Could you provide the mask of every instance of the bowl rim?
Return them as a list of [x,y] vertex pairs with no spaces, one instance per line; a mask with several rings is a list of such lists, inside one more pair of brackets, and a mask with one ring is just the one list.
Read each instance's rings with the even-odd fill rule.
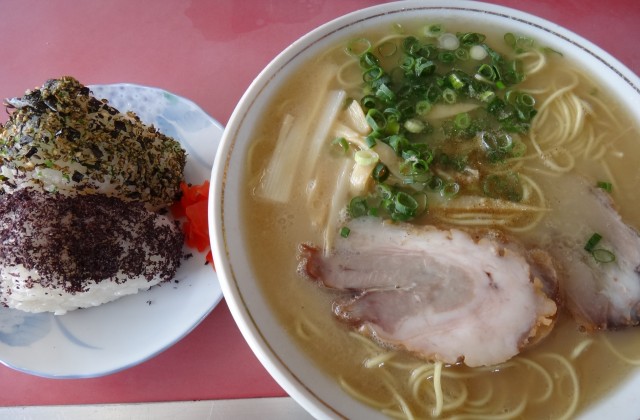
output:
[[346,417],[344,409],[333,406],[302,381],[273,348],[265,332],[260,327],[247,303],[248,296],[243,295],[232,263],[228,237],[240,233],[226,226],[225,200],[229,183],[230,161],[238,142],[238,133],[256,100],[279,73],[316,44],[362,22],[395,14],[419,11],[447,10],[456,13],[484,13],[505,22],[511,21],[529,26],[532,31],[542,31],[553,37],[568,43],[604,66],[635,92],[640,99],[640,78],[617,59],[601,48],[585,38],[553,22],[514,8],[472,0],[403,0],[372,6],[346,14],[321,25],[301,37],[280,53],[263,69],[246,90],[233,112],[225,129],[212,171],[211,192],[209,196],[209,224],[211,243],[222,290],[233,318],[252,351],[269,373],[287,393],[314,417]]

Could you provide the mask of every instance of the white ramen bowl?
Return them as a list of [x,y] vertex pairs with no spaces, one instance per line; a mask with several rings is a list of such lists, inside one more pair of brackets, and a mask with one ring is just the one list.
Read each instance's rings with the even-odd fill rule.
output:
[[[608,90],[617,94],[625,107],[635,112],[634,118],[640,119],[640,80],[635,74],[606,52],[583,38],[555,24],[529,14],[499,6],[472,1],[450,0],[417,0],[385,4],[354,12],[323,25],[299,39],[274,59],[251,84],[234,111],[225,130],[212,172],[212,192],[210,196],[210,231],[217,272],[229,308],[244,337],[259,360],[284,390],[314,417],[379,418],[381,414],[348,396],[334,380],[320,370],[295,343],[279,322],[270,305],[263,295],[245,250],[242,218],[238,216],[241,206],[241,191],[248,150],[254,136],[253,130],[262,117],[267,105],[292,72],[308,59],[340,40],[348,40],[351,34],[377,26],[387,26],[408,19],[422,18],[426,21],[446,21],[453,18],[480,21],[484,24],[532,37],[540,44],[562,52],[566,58],[590,70]],[[630,418],[640,413],[640,398],[636,398],[640,383],[640,373],[629,377],[601,401],[580,415],[584,418],[595,419],[610,416],[618,418]]]

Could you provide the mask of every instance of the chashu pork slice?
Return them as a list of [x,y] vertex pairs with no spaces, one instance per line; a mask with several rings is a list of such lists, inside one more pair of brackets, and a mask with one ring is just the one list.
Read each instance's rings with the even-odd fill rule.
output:
[[[640,325],[640,236],[637,231],[626,223],[615,208],[610,194],[596,187],[596,183],[578,175],[566,174],[543,181],[551,211],[536,230],[537,242],[551,253],[561,273],[560,291],[569,311],[580,326],[587,330],[614,329]],[[594,233],[603,236],[595,248],[613,254],[615,261],[601,262],[583,248]]]
[[0,305],[29,312],[52,312],[59,315],[75,309],[96,306],[143,290],[174,277],[182,259],[183,234],[177,222],[170,218],[147,210],[141,202],[128,202],[101,194],[91,194],[71,196],[28,189],[22,189],[0,197]]
[[324,256],[316,247],[301,245],[301,272],[329,288],[342,291],[335,300],[334,311],[337,317],[385,346],[406,349],[426,359],[452,364],[460,362],[472,367],[497,364],[506,361],[549,332],[554,324],[557,310],[555,269],[548,255],[538,250],[527,252],[513,242],[506,243],[490,233],[481,237],[474,237],[460,230],[441,230],[434,227],[419,227],[406,224],[393,224],[370,218],[351,221],[349,238],[341,239],[332,255]]

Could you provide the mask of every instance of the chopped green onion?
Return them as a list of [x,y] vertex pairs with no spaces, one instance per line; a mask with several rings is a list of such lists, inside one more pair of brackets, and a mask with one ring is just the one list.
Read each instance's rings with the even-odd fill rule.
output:
[[386,118],[383,113],[376,109],[371,109],[366,113],[365,119],[373,131],[380,131],[384,129],[386,125]]
[[454,125],[459,129],[464,129],[468,128],[471,124],[471,118],[468,112],[463,112],[465,113],[460,113],[455,116],[454,121]]
[[391,102],[395,100],[395,94],[386,84],[382,83],[378,88],[378,89],[375,94],[375,96],[381,99],[386,102]]
[[415,111],[417,115],[424,116],[428,114],[432,107],[432,103],[426,100],[422,100],[422,101],[417,102],[415,107]]
[[333,140],[332,144],[340,146],[343,152],[345,153],[347,152],[349,148],[349,144],[347,140],[343,137],[338,137]]
[[352,198],[349,204],[347,209],[349,214],[352,218],[356,218],[364,216],[368,214],[368,205],[365,198],[357,196]]
[[598,183],[597,181],[597,187],[604,190],[605,191],[611,193],[612,191],[612,183],[603,181],[599,181]]
[[408,119],[404,124],[405,129],[411,133],[421,133],[425,128],[425,123],[418,119],[412,118],[413,119]]
[[364,109],[375,109],[375,108],[377,104],[377,100],[374,96],[370,95],[365,95],[361,100],[361,104]]
[[459,48],[460,44],[460,41],[457,36],[451,33],[445,33],[438,37],[438,46],[443,49],[453,51]]
[[397,121],[401,119],[402,117],[402,112],[396,107],[389,107],[385,109],[384,108],[383,114],[386,118],[388,124],[390,120],[391,121]]
[[602,239],[602,234],[594,233],[589,239],[585,245],[584,250],[591,254],[596,261],[600,263],[607,263],[615,261],[615,254],[612,252],[603,248],[596,248]]
[[529,48],[533,47],[535,41],[531,38],[523,36],[521,36],[517,38],[516,42],[516,46],[520,48]]
[[454,182],[449,182],[444,185],[440,191],[440,193],[443,197],[447,198],[451,198],[457,195],[460,190],[460,186],[458,183]]
[[345,226],[340,229],[340,236],[344,238],[346,238],[348,237],[350,233],[350,229],[349,228]]
[[493,100],[496,96],[495,92],[491,91],[485,91],[480,94],[479,95],[479,99],[484,102],[489,102]]
[[613,262],[617,259],[616,258],[614,253],[610,251],[605,249],[600,248],[592,251],[591,253],[593,257],[597,262],[602,263],[608,263]]
[[388,138],[389,144],[394,150],[399,156],[401,153],[409,143],[409,142],[406,138],[406,137],[398,135],[394,135]]
[[467,61],[469,58],[469,51],[464,48],[459,48],[454,52],[456,57],[456,58],[462,61]]
[[482,43],[486,38],[486,36],[482,34],[478,33],[474,33],[470,32],[471,33],[466,33],[460,36],[459,34],[460,41],[463,45],[468,46],[476,45]]
[[441,98],[442,94],[442,89],[435,83],[433,83],[427,88],[426,92],[425,97],[427,101],[431,103],[435,103]]
[[404,192],[400,191],[395,195],[394,202],[395,210],[403,215],[412,216],[415,214],[415,210],[418,208],[418,204],[416,200],[410,195]]
[[516,44],[516,38],[514,34],[509,32],[504,34],[504,40],[509,47],[515,48]]
[[441,51],[438,55],[438,60],[442,62],[442,63],[446,63],[449,64],[454,62],[456,57],[455,54],[450,51]]
[[487,64],[482,64],[478,69],[476,73],[476,74],[481,76],[491,81],[495,80],[497,76],[495,69],[491,66]]
[[380,195],[383,199],[390,199],[392,198],[394,194],[392,190],[391,186],[390,186],[386,184],[378,184],[376,189]]
[[385,74],[383,69],[379,67],[372,67],[364,72],[363,75],[363,81],[370,83],[382,79]]
[[357,38],[352,40],[347,44],[346,51],[350,56],[359,57],[363,54],[369,51],[371,47],[371,44],[369,40],[365,38]]
[[424,33],[426,36],[433,37],[437,37],[441,35],[443,31],[442,25],[440,24],[433,24],[425,28]]
[[521,106],[527,107],[531,107],[535,106],[536,101],[535,100],[531,95],[524,93],[519,93],[516,98],[516,103]]
[[354,154],[354,159],[357,164],[363,166],[367,166],[372,165],[379,161],[379,157],[377,153],[370,149],[365,149],[359,150]]
[[439,191],[443,188],[444,184],[444,182],[441,178],[437,176],[433,176],[429,181],[427,185],[428,188],[433,191]]
[[511,156],[511,151],[514,144],[513,137],[506,133],[502,132],[495,133],[493,132],[484,132],[481,136],[481,140],[482,148],[484,149],[487,156],[491,162],[497,162]]
[[408,53],[412,55],[415,55],[419,53],[422,48],[422,46],[418,39],[412,36],[411,36],[404,38],[402,45],[403,50]]
[[408,56],[404,56],[401,61],[400,60],[399,67],[406,73],[410,73],[414,71],[416,59],[414,57]]
[[391,135],[399,134],[398,133],[400,130],[400,125],[397,119],[391,119],[387,121],[387,124],[385,129],[385,133]]
[[364,69],[372,69],[374,68],[379,70],[381,69],[379,60],[376,55],[369,51],[364,52],[359,58],[359,62],[360,66]]
[[374,136],[370,135],[370,136],[365,137],[365,143],[367,147],[372,148],[377,144],[376,138]]
[[[436,24],[424,27],[419,35],[410,35],[408,30],[398,38],[367,47],[355,42],[351,48],[362,47],[356,61],[365,82],[361,89],[360,100],[370,132],[364,140],[376,155],[386,145],[392,148],[398,160],[396,176],[390,178],[390,169],[382,161],[370,159],[373,153],[357,153],[357,160],[371,169],[370,175],[375,181],[375,190],[359,203],[363,214],[374,214],[395,220],[407,220],[417,216],[410,211],[412,204],[407,196],[416,198],[416,191],[427,194],[437,193],[447,197],[460,194],[462,186],[436,176],[431,162],[461,170],[467,166],[481,175],[478,179],[470,180],[469,191],[484,191],[487,196],[502,200],[521,201],[524,191],[516,172],[492,174],[496,163],[526,154],[526,147],[519,134],[526,136],[536,112],[536,100],[532,95],[519,91],[517,85],[525,79],[523,60],[511,58],[513,53],[503,56],[486,44],[485,35],[476,33],[449,33],[443,25]],[[449,140],[468,141],[464,155],[474,157],[457,165],[444,163],[440,156],[451,152],[446,144]],[[515,51],[534,45],[532,39],[505,33],[505,40]],[[426,209],[426,197],[417,207]],[[459,112],[448,105],[461,104]]]
[[589,239],[585,245],[584,250],[591,253],[594,249],[597,244],[601,241],[602,237],[599,233],[594,233]]
[[522,157],[526,153],[527,147],[525,143],[521,141],[517,140],[514,140],[513,143],[510,154],[513,157]]
[[473,45],[469,50],[469,56],[473,59],[477,61],[479,61],[484,60],[487,56],[488,55],[486,50],[483,46],[479,45]]
[[414,62],[414,72],[417,77],[423,76],[432,75],[436,68],[436,66],[434,62],[423,57],[418,57]]
[[453,89],[447,88],[442,91],[442,97],[445,102],[449,104],[454,104],[457,100],[457,95],[455,91]]
[[448,77],[448,80],[451,85],[454,89],[458,90],[465,86],[465,84],[458,74],[454,73],[450,73]]
[[380,183],[385,181],[389,176],[390,172],[388,168],[384,163],[380,162],[378,162],[374,168],[371,175],[375,181]]
[[426,193],[424,192],[418,192],[413,195],[413,197],[416,201],[418,205],[417,209],[416,207],[415,215],[418,216],[425,213],[427,211],[428,207],[428,198]]

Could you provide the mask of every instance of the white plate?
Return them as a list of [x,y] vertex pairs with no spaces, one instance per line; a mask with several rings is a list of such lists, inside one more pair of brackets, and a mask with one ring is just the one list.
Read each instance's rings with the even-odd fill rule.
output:
[[[14,369],[35,375],[54,378],[81,378],[102,376],[134,366],[158,354],[184,337],[206,317],[223,297],[217,276],[210,265],[205,265],[204,254],[188,249],[194,256],[181,264],[174,281],[156,286],[149,290],[97,307],[73,311],[61,316],[49,314],[32,314],[0,307],[0,362]],[[193,102],[159,89],[128,84],[89,86],[97,97],[104,98],[121,111],[134,110],[146,124],[152,124],[162,132],[180,141],[188,156],[184,175],[187,182],[200,183],[208,179],[223,128],[220,124],[209,116]]]

